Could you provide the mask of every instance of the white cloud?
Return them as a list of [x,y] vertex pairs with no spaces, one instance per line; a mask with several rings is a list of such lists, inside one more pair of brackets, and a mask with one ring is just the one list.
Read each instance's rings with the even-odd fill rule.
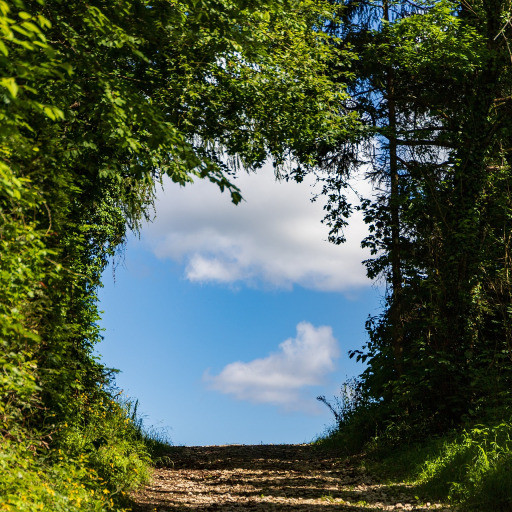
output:
[[275,182],[272,168],[268,166],[254,174],[242,173],[236,182],[242,191],[245,201],[237,206],[232,204],[228,195],[220,193],[217,187],[201,179],[183,189],[168,180],[164,183],[164,190],[158,195],[155,220],[144,229],[144,234],[156,256],[184,263],[186,279],[197,282],[265,284],[275,287],[291,288],[295,284],[312,289],[328,291],[350,291],[370,284],[361,263],[369,254],[360,248],[360,241],[368,231],[359,213],[354,215],[347,230],[347,243],[337,247],[327,242],[328,228],[321,223],[323,212],[321,202],[311,203],[311,183]]
[[280,343],[278,351],[260,359],[256,359],[250,362],[236,362],[228,364],[218,375],[205,374],[204,379],[211,388],[239,399],[259,403],[267,403],[283,406],[287,409],[302,409],[311,410],[311,396],[307,402],[301,395],[301,390],[306,387],[324,384],[325,377],[335,369],[335,361],[340,355],[339,344],[333,336],[331,327],[325,326],[316,327],[307,322],[302,322],[297,325],[297,336]]

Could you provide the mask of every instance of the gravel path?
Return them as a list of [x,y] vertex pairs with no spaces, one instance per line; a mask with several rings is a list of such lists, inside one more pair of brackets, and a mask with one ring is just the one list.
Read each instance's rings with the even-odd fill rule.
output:
[[349,463],[309,445],[257,445],[253,446],[232,445],[205,447],[175,447],[170,454],[167,467],[155,470],[151,484],[142,491],[133,496],[135,503],[134,512],[205,511],[232,512],[239,511],[311,512],[330,511],[419,511],[435,510],[448,512],[450,507],[437,503],[425,503],[415,498],[415,489],[405,485],[395,486],[385,486],[374,481],[365,473],[352,467]]

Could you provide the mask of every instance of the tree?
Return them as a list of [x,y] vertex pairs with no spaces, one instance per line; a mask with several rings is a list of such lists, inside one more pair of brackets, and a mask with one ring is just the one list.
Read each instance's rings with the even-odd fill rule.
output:
[[[26,510],[71,508],[76,501],[79,510],[98,510],[101,492],[75,495],[81,477],[87,475],[87,486],[94,486],[95,476],[101,476],[116,493],[141,478],[135,470],[145,457],[133,441],[137,428],[115,403],[109,387],[113,373],[98,361],[92,348],[101,338],[96,292],[106,263],[123,244],[127,229],[137,230],[152,203],[154,188],[164,174],[183,185],[198,177],[208,179],[229,192],[235,204],[242,198],[233,178],[240,167],[257,169],[270,157],[278,169],[292,162],[306,170],[315,164],[318,146],[335,144],[355,121],[352,115],[340,116],[339,101],[347,96],[341,79],[334,85],[326,72],[333,60],[350,60],[350,52],[337,51],[322,30],[330,10],[323,1],[253,0],[93,0],[88,2],[27,0],[0,1],[0,287],[0,359],[4,370],[0,379],[0,427],[3,438],[2,459],[11,473],[0,484],[0,495],[7,492],[10,508],[20,510],[19,498],[11,492],[22,471],[30,491],[22,503]],[[60,484],[70,495],[46,493],[46,484],[64,471],[50,471],[52,448],[60,448],[74,462],[65,469],[72,475]],[[30,482],[44,482],[42,499]],[[35,459],[43,451],[45,463]],[[54,466],[64,463],[54,456]]]
[[[354,119],[339,115],[339,100],[347,96],[341,83],[334,85],[324,72],[333,59],[350,59],[349,52],[337,52],[322,29],[329,12],[323,1],[205,1],[129,0],[80,2],[16,0],[9,4],[2,2],[1,89],[3,122],[0,143],[6,177],[2,186],[5,207],[2,232],[8,246],[16,246],[5,233],[13,222],[17,227],[31,219],[30,227],[42,252],[32,281],[23,281],[21,289],[28,290],[35,283],[37,300],[30,294],[21,298],[25,319],[35,336],[30,355],[44,407],[34,422],[64,422],[76,413],[76,397],[85,390],[93,396],[110,375],[93,356],[93,346],[100,338],[96,294],[106,262],[123,243],[127,227],[136,229],[151,205],[154,187],[164,173],[182,185],[196,177],[209,179],[228,192],[236,204],[242,197],[232,178],[239,166],[256,169],[270,157],[278,168],[293,159],[299,166],[312,167],[319,143],[331,144],[343,136]],[[20,186],[31,201],[12,201]],[[15,354],[18,342],[12,339],[5,341]]]
[[[389,287],[385,312],[369,322],[370,338],[366,352],[353,352],[370,363],[363,375],[363,387],[369,400],[382,401],[387,419],[408,416],[442,429],[506,386],[509,378],[508,348],[502,341],[508,338],[508,250],[510,198],[508,192],[510,115],[508,99],[510,95],[509,6],[500,2],[463,3],[439,1],[414,3],[397,1],[380,3],[352,2],[334,3],[340,7],[340,22],[331,26],[346,46],[351,44],[359,57],[349,89],[353,98],[347,106],[357,111],[365,123],[364,132],[360,131],[330,159],[341,164],[338,169],[327,167],[327,194],[334,190],[327,214],[335,241],[347,210],[339,193],[347,180],[347,171],[364,163],[373,164],[368,175],[383,187],[363,204],[371,235],[364,242],[377,256],[366,264],[371,278],[382,276]],[[484,376],[484,368],[496,370],[496,377]]]

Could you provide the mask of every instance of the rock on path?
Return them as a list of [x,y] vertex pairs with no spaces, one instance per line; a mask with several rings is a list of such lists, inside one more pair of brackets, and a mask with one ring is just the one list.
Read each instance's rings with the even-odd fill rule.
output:
[[297,512],[362,511],[425,511],[430,510],[449,511],[448,506],[437,503],[425,503],[415,499],[415,489],[407,485],[385,486],[374,481],[365,473],[352,467],[347,461],[341,461],[333,454],[308,445],[230,445],[205,447],[174,447],[169,455],[167,467],[155,469],[151,484],[133,496],[135,512],[208,511],[229,512],[254,511]]

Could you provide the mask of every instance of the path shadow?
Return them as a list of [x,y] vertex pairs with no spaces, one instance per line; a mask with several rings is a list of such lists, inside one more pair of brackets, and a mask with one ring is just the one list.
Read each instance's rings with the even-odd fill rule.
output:
[[[265,503],[260,501],[256,502],[240,504],[235,502],[231,503],[214,504],[206,505],[182,505],[170,506],[168,502],[154,503],[144,506],[137,505],[135,508],[132,508],[133,512],[155,512],[155,507],[157,512],[191,512],[195,511],[208,512],[239,512],[243,511],[258,512],[266,512],[270,511],[277,512],[326,512],[326,505],[296,504],[291,505],[287,504]],[[328,504],[328,511],[351,512],[362,511],[361,507],[357,505],[352,505],[334,504]],[[371,508],[365,507],[363,512],[382,512],[383,508]]]
[[[347,512],[361,511],[372,512],[383,511],[382,503],[392,496],[393,492],[372,491],[369,480],[347,462],[341,461],[333,451],[318,449],[310,445],[257,445],[251,446],[173,447],[167,453],[168,464],[157,473],[153,483],[131,507],[134,512],[182,512],[203,511],[233,512],[237,511],[316,512],[329,510]],[[168,484],[179,473],[186,476],[187,486],[183,487]],[[397,489],[397,497],[405,491],[407,495],[414,496],[414,490]],[[427,511],[416,503],[411,511]],[[357,488],[362,482],[366,485]]]
[[310,468],[324,468],[329,462],[334,466],[340,459],[334,451],[323,449],[310,445],[230,445],[228,446],[184,447],[170,447],[163,457],[161,466],[173,469],[247,469],[290,470],[296,468],[301,469],[306,461]]

